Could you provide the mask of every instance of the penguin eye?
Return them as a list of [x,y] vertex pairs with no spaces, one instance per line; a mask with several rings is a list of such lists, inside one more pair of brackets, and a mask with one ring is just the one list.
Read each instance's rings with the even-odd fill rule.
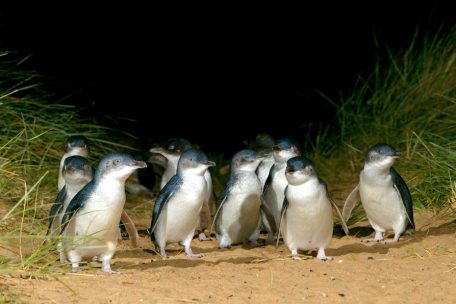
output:
[[115,159],[113,162],[115,166],[116,164],[116,166],[120,164],[120,159]]
[[169,150],[174,150],[175,148],[174,144],[173,146],[172,144],[170,147],[169,145]]

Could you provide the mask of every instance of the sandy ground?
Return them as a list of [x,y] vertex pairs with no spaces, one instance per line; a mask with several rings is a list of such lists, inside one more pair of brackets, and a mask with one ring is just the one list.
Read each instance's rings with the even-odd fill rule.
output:
[[112,269],[120,271],[122,275],[109,275],[102,272],[98,263],[90,262],[81,273],[71,274],[69,265],[62,266],[62,273],[35,277],[2,275],[0,286],[16,296],[15,300],[33,303],[246,303],[398,303],[456,303],[456,220],[449,218],[439,218],[429,213],[417,213],[416,217],[417,229],[415,236],[402,238],[398,244],[360,243],[361,238],[371,232],[366,221],[350,226],[353,236],[335,235],[326,253],[335,259],[325,262],[316,259],[314,254],[302,253],[307,258],[300,261],[292,260],[288,249],[282,244],[277,248],[271,245],[254,248],[238,246],[225,250],[218,249],[216,241],[201,242],[195,239],[192,244],[194,252],[206,254],[202,259],[188,258],[177,245],[168,247],[169,259],[164,260],[151,252],[152,245],[144,232],[149,220],[138,220],[141,239],[139,248],[132,248],[128,240],[121,241],[113,261]]

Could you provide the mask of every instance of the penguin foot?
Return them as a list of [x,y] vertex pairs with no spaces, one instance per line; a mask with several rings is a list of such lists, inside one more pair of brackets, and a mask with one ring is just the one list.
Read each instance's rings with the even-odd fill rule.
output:
[[292,255],[292,259],[295,260],[302,260],[302,258],[297,255]]
[[199,253],[201,254],[194,254],[192,253],[191,255],[187,254],[188,257],[199,258],[205,257],[204,256],[204,254]]
[[322,261],[326,261],[333,260],[333,258],[329,256],[319,257],[317,256],[318,259]]
[[387,239],[389,240],[384,240],[383,243],[385,244],[396,243],[399,241],[395,239]]
[[92,262],[97,262],[98,261],[98,257],[97,256],[93,256],[91,259]]
[[191,249],[192,248],[188,248],[188,250],[186,247],[185,252],[188,257],[202,258],[203,256],[204,258],[204,254],[194,254]]
[[76,273],[81,272],[81,270],[79,266],[72,266],[72,273]]
[[199,241],[211,241],[212,239],[211,237],[207,237],[205,233],[203,232],[201,232],[198,237]]
[[107,270],[102,270],[105,272],[111,275],[121,275],[122,273],[118,271],[115,271],[111,269]]
[[333,258],[329,256],[326,256],[324,249],[325,248],[321,248],[318,250],[317,259],[324,261],[330,260],[334,259]]
[[105,262],[105,260],[102,265],[102,270],[105,272],[109,274],[121,274],[121,272],[115,271],[112,270],[109,262]]
[[383,237],[382,239],[378,239],[375,238],[371,239],[364,239],[360,241],[364,243],[375,242],[379,242],[383,241]]

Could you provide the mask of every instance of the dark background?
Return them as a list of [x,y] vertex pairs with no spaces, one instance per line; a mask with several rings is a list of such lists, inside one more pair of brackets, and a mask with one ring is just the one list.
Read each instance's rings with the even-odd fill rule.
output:
[[[341,3],[323,1],[292,6],[255,4],[234,6],[219,6],[203,5],[181,6],[176,3],[165,6],[150,2],[97,6],[72,2],[44,6],[18,3],[1,9],[1,48],[32,55],[26,64],[48,77],[47,81],[58,97],[67,96],[64,102],[77,105],[85,116],[98,118],[101,123],[120,128],[139,137],[138,145],[146,148],[171,136],[182,137],[201,144],[205,151],[231,154],[243,147],[242,140],[252,137],[260,132],[267,132],[277,137],[292,136],[299,140],[315,135],[318,124],[334,124],[334,108],[317,92],[321,92],[337,101],[341,95],[349,95],[358,77],[368,78],[378,57],[387,66],[387,49],[395,53],[408,44],[417,30],[422,34],[442,27],[442,31],[448,31],[455,22],[456,6],[452,1],[370,1]],[[106,117],[122,117],[127,119],[110,119]]]

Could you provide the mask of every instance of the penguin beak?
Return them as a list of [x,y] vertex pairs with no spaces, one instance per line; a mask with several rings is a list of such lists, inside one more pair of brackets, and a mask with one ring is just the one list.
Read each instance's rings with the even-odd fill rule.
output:
[[159,147],[155,148],[151,148],[149,151],[152,153],[162,154],[164,153],[164,149],[162,147]]
[[404,152],[402,152],[396,151],[395,153],[394,151],[393,158],[398,158],[404,155]]
[[286,170],[287,173],[294,173],[296,170],[295,169],[291,167],[287,167]]
[[132,167],[141,168],[146,168],[147,166],[147,164],[143,161],[135,161],[137,160],[133,161],[131,165]]
[[211,161],[207,161],[202,163],[208,167],[212,167],[216,166],[216,163]]

